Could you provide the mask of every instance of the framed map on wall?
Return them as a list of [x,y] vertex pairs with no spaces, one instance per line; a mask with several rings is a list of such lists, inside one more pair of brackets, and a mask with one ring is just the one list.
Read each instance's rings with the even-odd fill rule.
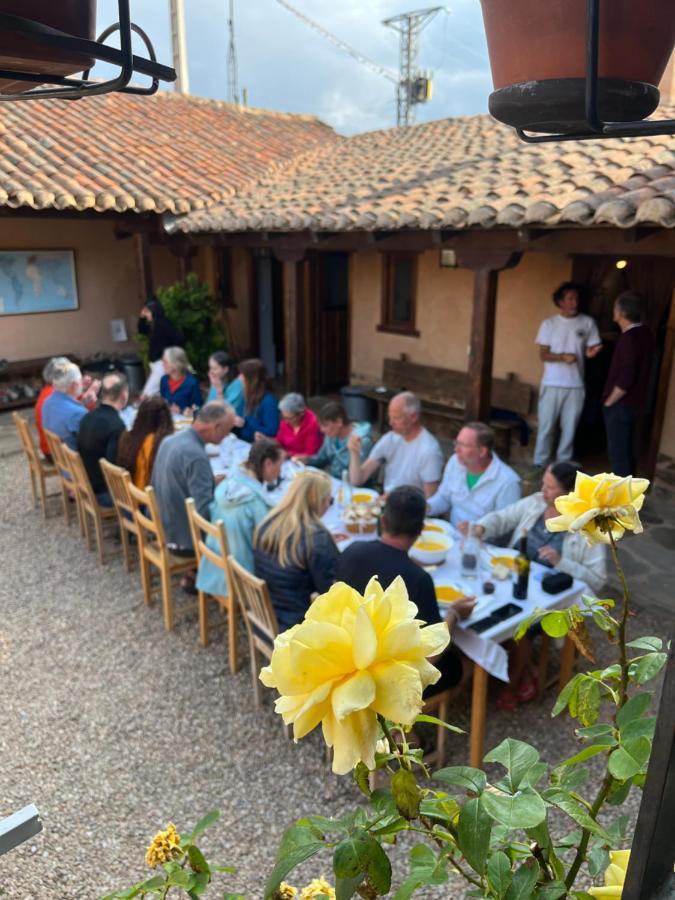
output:
[[70,250],[15,250],[0,252],[0,315],[17,315],[78,310],[79,306],[75,268],[74,252]]

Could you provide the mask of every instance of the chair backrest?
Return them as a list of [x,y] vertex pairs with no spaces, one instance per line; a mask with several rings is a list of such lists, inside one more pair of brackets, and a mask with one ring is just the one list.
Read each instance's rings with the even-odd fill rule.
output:
[[44,433],[49,447],[50,453],[62,480],[72,484],[74,480],[73,474],[71,471],[71,464],[65,453],[65,446],[60,437],[49,430],[44,429]]
[[90,481],[79,452],[73,450],[62,442],[61,449],[62,455],[67,463],[72,476],[73,483],[81,502],[89,510],[94,511],[98,509],[98,502],[91,486]]
[[279,632],[278,621],[270,597],[268,587],[265,581],[253,575],[248,571],[230,555],[229,562],[232,589],[240,607],[250,640],[268,659],[271,655],[274,641]]
[[28,422],[16,411],[12,413],[13,419],[19,435],[24,452],[28,460],[31,465],[35,464],[39,466],[40,461],[30,429]]
[[138,529],[134,515],[134,509],[128,486],[131,481],[130,473],[124,468],[114,465],[102,457],[99,462],[109,492],[121,523],[126,529],[137,533]]
[[153,488],[149,486],[144,490],[138,489],[129,478],[127,485],[132,505],[134,518],[139,528],[139,539],[142,548],[149,543],[153,543],[162,554],[168,554],[165,533],[159,512],[156,496]]
[[[198,563],[205,558],[222,570],[225,575],[226,583],[230,586],[229,557],[229,547],[224,525],[222,519],[212,523],[197,512],[193,498],[187,498],[185,502],[196,558]],[[206,537],[211,537],[215,543],[217,549],[215,550],[206,543]]]

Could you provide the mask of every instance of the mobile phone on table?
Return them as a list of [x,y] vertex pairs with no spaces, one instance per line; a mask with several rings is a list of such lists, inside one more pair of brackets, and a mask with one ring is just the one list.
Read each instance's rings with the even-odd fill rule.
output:
[[514,603],[508,603],[494,611],[486,617],[476,622],[469,625],[468,627],[478,633],[481,633],[498,624],[522,612],[524,608]]

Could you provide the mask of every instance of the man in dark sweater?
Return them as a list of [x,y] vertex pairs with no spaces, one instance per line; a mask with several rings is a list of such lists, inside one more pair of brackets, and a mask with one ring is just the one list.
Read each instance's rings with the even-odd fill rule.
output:
[[190,496],[194,499],[197,512],[206,519],[210,519],[210,507],[214,494],[214,486],[223,476],[214,478],[205,448],[206,443],[219,444],[230,432],[234,424],[235,413],[231,405],[218,401],[213,401],[201,407],[190,427],[164,439],[159,447],[153,468],[151,482],[156,493],[159,510],[169,547],[174,555],[193,556],[192,539],[184,501]]
[[611,472],[624,477],[635,473],[634,429],[636,420],[645,407],[647,402],[655,353],[654,339],[647,325],[643,324],[644,302],[638,292],[626,291],[617,298],[614,305],[613,319],[620,326],[621,332],[615,347],[603,394],[603,410],[606,428]]
[[[381,517],[382,535],[378,541],[355,541],[344,551],[339,559],[336,580],[345,582],[363,594],[370,577],[377,576],[384,589],[398,576],[402,577],[411,600],[418,608],[419,618],[429,624],[434,624],[442,621],[431,576],[409,558],[408,552],[422,531],[426,512],[426,499],[419,487],[401,486],[389,492]],[[457,683],[461,677],[461,661],[453,651],[446,651],[434,664],[441,670],[441,678],[427,693],[436,693]],[[452,604],[444,615],[450,628],[459,620],[470,616],[476,602],[474,597],[466,597]]]
[[104,376],[101,385],[98,406],[82,417],[77,438],[77,446],[85,467],[93,490],[99,503],[110,508],[114,504],[109,493],[98,461],[103,458],[113,463],[116,463],[118,439],[125,427],[118,412],[128,405],[129,393],[127,379],[122,373],[114,372]]

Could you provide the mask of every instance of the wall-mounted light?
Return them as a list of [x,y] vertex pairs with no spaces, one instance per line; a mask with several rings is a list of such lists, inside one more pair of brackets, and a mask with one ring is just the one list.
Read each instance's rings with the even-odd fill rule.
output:
[[451,249],[440,249],[440,267],[455,268],[457,267],[457,258],[455,250]]
[[615,265],[616,269],[621,270],[625,269],[628,265],[628,261],[625,259],[620,259],[616,261]]

